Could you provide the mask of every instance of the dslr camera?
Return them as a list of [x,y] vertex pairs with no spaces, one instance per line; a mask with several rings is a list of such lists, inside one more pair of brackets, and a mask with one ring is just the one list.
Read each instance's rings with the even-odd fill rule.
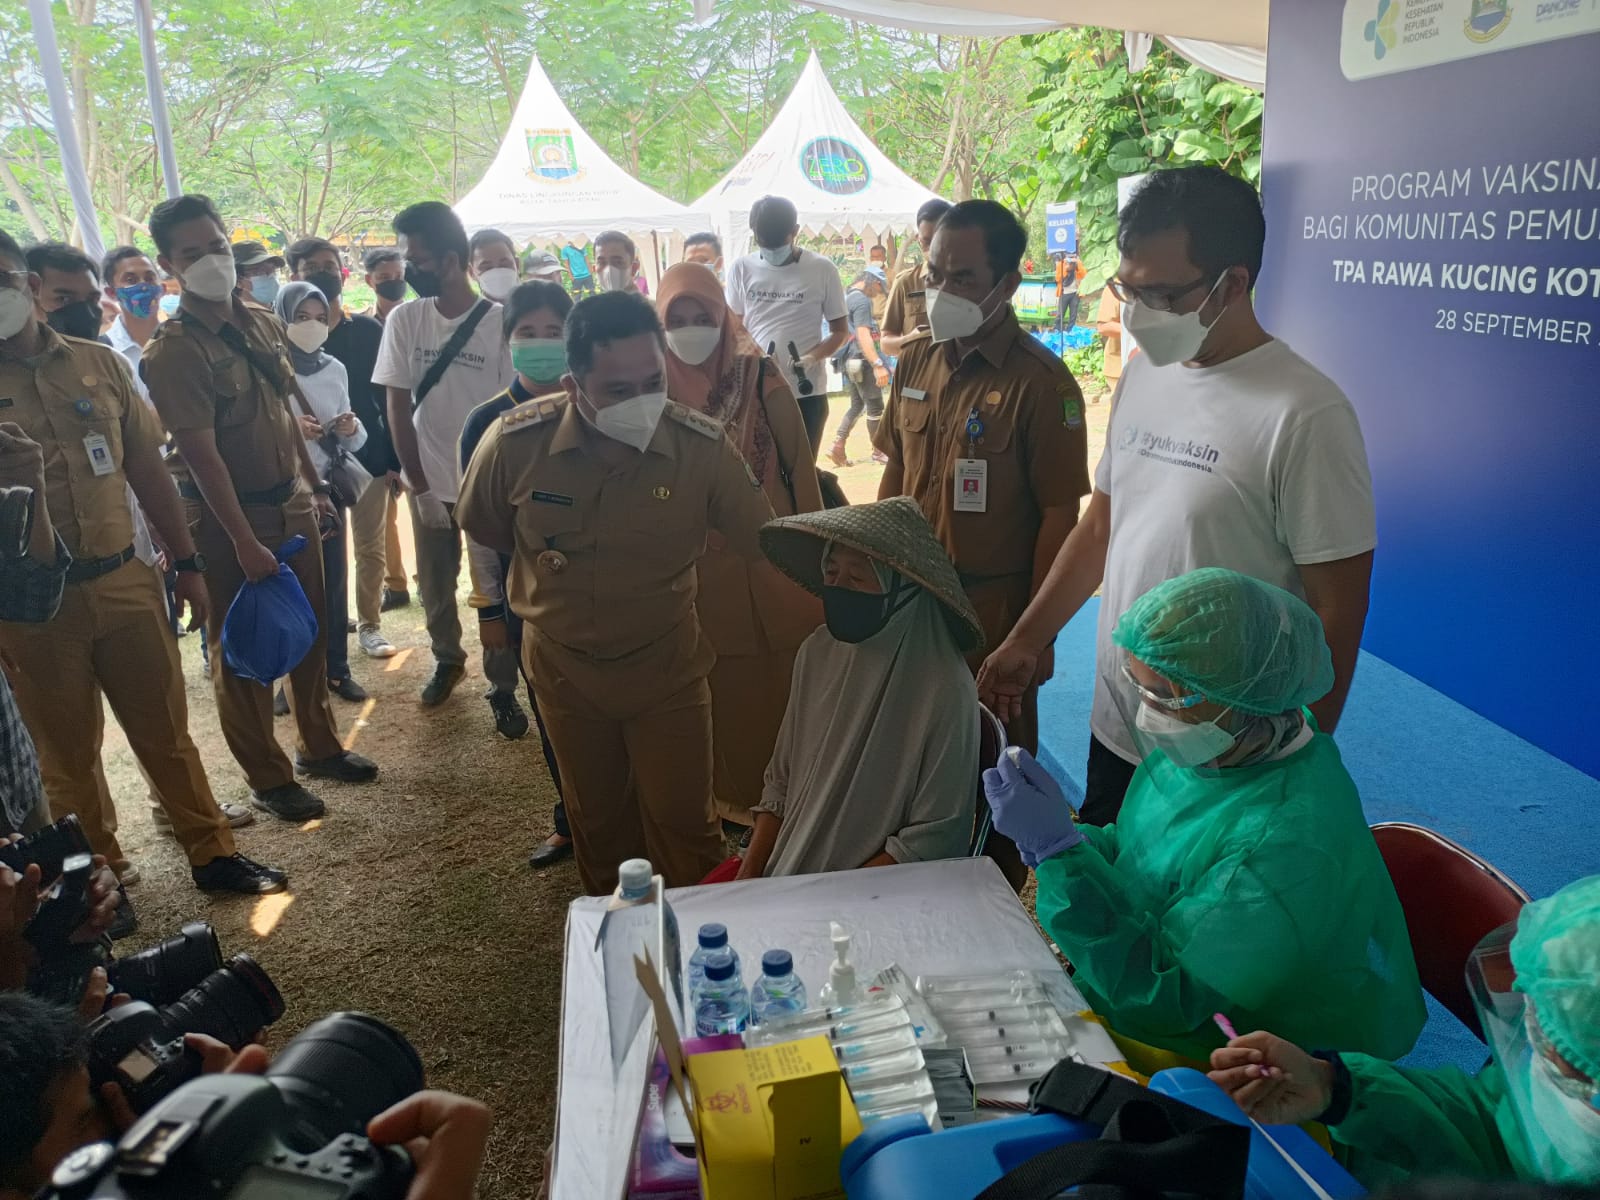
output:
[[424,1086],[422,1063],[404,1036],[373,1016],[337,1012],[314,1023],[291,1041],[264,1076],[213,1074],[189,1081],[144,1114],[115,1146],[107,1141],[80,1148],[59,1164],[42,1196],[48,1200],[193,1200],[403,1200],[414,1170],[410,1158],[401,1148],[375,1147],[363,1136],[367,1121]]
[[71,943],[70,936],[88,917],[91,909],[89,894],[94,872],[91,847],[77,817],[70,814],[15,843],[0,847],[0,863],[20,875],[32,864],[40,869],[40,906],[23,931],[38,960],[29,973],[27,989],[42,998],[70,1006],[77,1006],[93,968],[110,964],[109,940],[102,938],[86,944]]
[[26,486],[0,487],[0,559],[13,560],[25,557],[32,528],[35,499],[34,488]]

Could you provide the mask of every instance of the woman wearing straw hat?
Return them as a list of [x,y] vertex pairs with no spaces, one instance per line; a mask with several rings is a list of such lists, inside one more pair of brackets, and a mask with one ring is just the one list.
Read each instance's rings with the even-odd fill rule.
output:
[[963,856],[972,835],[979,745],[978,696],[963,656],[984,642],[979,621],[943,548],[913,500],[899,499],[785,518],[769,523],[760,534],[764,552],[781,571],[822,600],[826,624],[807,639],[797,655],[789,703],[766,776],[753,836],[737,877],[781,876]]
[[[764,775],[788,701],[795,653],[823,619],[815,598],[794,585],[766,561],[748,561],[730,552],[714,534],[698,567],[697,615],[718,656],[709,678],[712,700],[715,801],[721,817],[748,826],[751,809],[762,799]],[[699,263],[681,263],[664,273],[656,303],[666,329],[668,395],[672,400],[720,421],[749,465],[777,516],[821,510],[824,503],[799,407],[778,368],[762,354],[730,312],[716,276]]]

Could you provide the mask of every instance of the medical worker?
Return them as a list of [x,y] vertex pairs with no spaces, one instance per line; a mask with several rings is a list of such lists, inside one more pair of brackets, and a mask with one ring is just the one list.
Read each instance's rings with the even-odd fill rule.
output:
[[1600,1185],[1600,874],[1568,885],[1551,897],[1527,904],[1516,922],[1488,936],[1469,961],[1468,978],[1494,1058],[1475,1078],[1453,1067],[1425,1070],[1406,1068],[1363,1055],[1308,1054],[1290,1042],[1265,1032],[1247,1034],[1213,1053],[1211,1077],[1257,1119],[1274,1123],[1323,1120],[1359,1178],[1371,1185],[1412,1174],[1534,1180],[1563,1184]]
[[1270,584],[1227,570],[1207,567],[1161,583],[1141,596],[1115,625],[1118,664],[1141,703],[1123,718],[1144,755],[1117,822],[1103,827],[1077,825],[1059,786],[1025,752],[1011,751],[983,778],[997,828],[1014,839],[1038,878],[1038,918],[1076,969],[1075,979],[1097,1013],[1122,1035],[1193,1058],[1203,1058],[1224,1041],[1212,1017],[1222,1012],[1238,1026],[1278,1029],[1298,1043],[1396,1058],[1410,1049],[1426,1018],[1403,912],[1336,746],[1303,710],[1332,687],[1333,671],[1320,620],[1303,601]]

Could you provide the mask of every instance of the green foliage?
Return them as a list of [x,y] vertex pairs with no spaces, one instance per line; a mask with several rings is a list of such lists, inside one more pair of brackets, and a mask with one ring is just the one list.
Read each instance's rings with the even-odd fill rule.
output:
[[1168,165],[1198,163],[1217,165],[1255,184],[1260,177],[1262,95],[1243,86],[1216,78],[1156,42],[1142,71],[1130,72],[1120,33],[1081,27],[1027,38],[1040,82],[1028,99],[1038,106],[1042,158],[1054,164],[1061,178],[1059,198],[1077,198],[1080,252],[1091,286],[1099,286],[1116,268],[1117,179]]
[[1081,347],[1069,347],[1063,355],[1063,360],[1084,392],[1106,391],[1108,386],[1103,369],[1104,341],[1097,333],[1089,344]]

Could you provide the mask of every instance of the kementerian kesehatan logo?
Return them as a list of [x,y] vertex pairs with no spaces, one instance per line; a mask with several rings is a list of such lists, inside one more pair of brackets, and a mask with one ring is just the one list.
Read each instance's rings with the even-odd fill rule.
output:
[[1398,0],[1379,0],[1376,19],[1366,22],[1363,33],[1364,40],[1372,44],[1374,57],[1381,61],[1396,42],[1396,26],[1398,7]]
[[809,182],[823,191],[833,195],[850,195],[864,190],[870,184],[871,172],[864,155],[854,146],[843,139],[830,136],[812,139],[801,149],[800,164],[802,171]]
[[1467,37],[1481,43],[1490,41],[1499,35],[1509,23],[1512,13],[1512,8],[1508,0],[1471,0],[1470,16],[1463,27]]
[[525,131],[529,160],[529,177],[558,181],[573,180],[581,175],[571,131],[567,129],[530,129]]

